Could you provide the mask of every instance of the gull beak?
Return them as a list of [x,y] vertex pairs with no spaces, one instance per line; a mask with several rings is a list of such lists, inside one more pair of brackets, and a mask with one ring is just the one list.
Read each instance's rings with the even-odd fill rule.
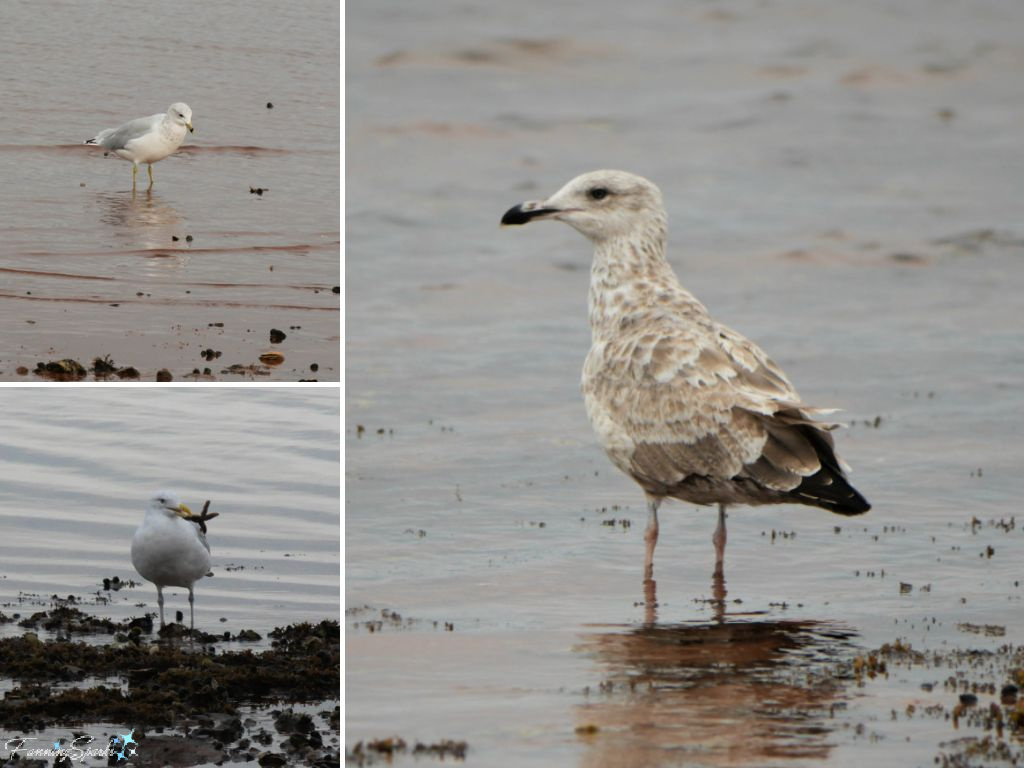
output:
[[504,214],[500,222],[502,226],[522,225],[536,219],[552,218],[566,211],[565,210],[546,206],[544,201],[529,201],[512,207]]
[[187,520],[191,520],[193,518],[193,514],[191,510],[182,502],[175,510],[179,516]]
[[194,132],[194,130],[193,126],[191,122],[187,122],[186,125],[190,133]]

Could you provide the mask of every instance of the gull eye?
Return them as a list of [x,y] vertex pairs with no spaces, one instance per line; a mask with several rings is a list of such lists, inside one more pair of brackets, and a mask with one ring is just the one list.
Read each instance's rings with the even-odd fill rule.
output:
[[601,200],[607,197],[609,193],[609,189],[602,187],[597,187],[589,190],[588,194],[591,199],[597,200]]

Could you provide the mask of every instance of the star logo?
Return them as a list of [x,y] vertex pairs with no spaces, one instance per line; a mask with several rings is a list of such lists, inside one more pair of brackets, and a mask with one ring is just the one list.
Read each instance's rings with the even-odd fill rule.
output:
[[59,751],[61,749],[60,744],[60,740],[59,740],[55,742],[53,742],[55,751]]
[[134,730],[133,728],[128,734],[120,735],[117,737],[124,743],[125,747],[127,747],[132,744],[137,744],[138,742],[133,738]]

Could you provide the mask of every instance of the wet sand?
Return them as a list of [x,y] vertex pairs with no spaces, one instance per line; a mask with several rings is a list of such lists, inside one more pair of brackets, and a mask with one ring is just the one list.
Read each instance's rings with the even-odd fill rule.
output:
[[[110,358],[118,370],[133,368],[137,375],[86,375],[87,380],[154,381],[163,369],[176,381],[339,381],[340,239],[337,216],[339,193],[337,7],[323,2],[298,15],[271,3],[224,3],[215,8],[187,1],[171,10],[125,6],[114,11],[117,23],[84,7],[69,7],[61,31],[34,24],[31,6],[12,6],[7,22],[25,33],[0,62],[29,73],[13,89],[7,136],[0,146],[0,170],[8,181],[0,191],[5,218],[0,227],[0,319],[7,330],[0,342],[0,381],[41,381],[36,365],[70,358],[89,370],[96,358]],[[80,143],[102,128],[161,111],[177,99],[191,104],[195,130],[176,153],[153,166],[155,185],[149,190],[143,168],[137,190],[131,190],[131,164]],[[272,343],[270,330],[284,331],[286,338]],[[219,36],[218,29],[231,29],[230,39]]]
[[[500,536],[511,552],[500,557],[468,556],[478,566],[475,577],[444,577],[442,566],[420,566],[421,587],[393,575],[409,564],[409,535],[392,534],[389,587],[350,587],[346,619],[346,746],[373,739],[464,740],[474,762],[497,766],[509,760],[532,765],[860,765],[867,750],[905,765],[922,765],[987,744],[1020,758],[1021,709],[1016,696],[1003,697],[1006,686],[1021,686],[1024,658],[1013,640],[1022,631],[1014,554],[1021,531],[990,523],[942,526],[934,544],[927,533],[862,526],[834,533],[825,520],[791,520],[785,537],[735,516],[731,546],[724,596],[710,578],[713,516],[677,523],[665,549],[653,612],[638,581],[643,549],[639,514],[626,512],[636,523],[625,532],[594,517],[567,534],[550,517],[543,529],[525,522]],[[440,559],[433,539],[460,539],[457,533],[428,526],[425,536],[415,538],[424,564]],[[384,607],[353,605],[375,593]],[[922,567],[930,581],[903,580]],[[678,528],[704,527],[696,541]],[[556,551],[567,562],[551,563]]]
[[[349,18],[348,91],[346,550],[346,750],[406,742],[393,763],[413,765],[412,744],[465,741],[467,765],[568,765],[1000,765],[1020,758],[1020,706],[1001,692],[1019,680],[1021,526],[1017,525],[1024,362],[1019,353],[1024,234],[1019,223],[1021,58],[1012,30],[1024,22],[1016,4],[989,1],[968,10],[921,0],[909,4],[747,5],[594,7],[570,21],[555,7],[499,8],[397,22],[380,9],[354,7]],[[712,581],[714,510],[666,504],[655,565],[656,606],[641,585],[644,513],[640,490],[607,463],[589,429],[577,386],[589,339],[585,308],[590,248],[574,231],[552,224],[501,232],[496,222],[512,204],[550,194],[579,172],[602,167],[635,170],[660,184],[669,212],[669,254],[683,282],[721,320],[764,346],[812,405],[843,408],[838,448],[874,509],[855,522],[803,507],[735,509],[730,518],[724,585]]]

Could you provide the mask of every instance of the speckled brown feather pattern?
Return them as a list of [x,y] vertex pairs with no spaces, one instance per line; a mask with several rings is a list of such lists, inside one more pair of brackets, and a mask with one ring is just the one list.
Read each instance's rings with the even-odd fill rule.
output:
[[670,496],[699,504],[757,504],[789,502],[817,505],[848,514],[866,511],[868,505],[845,481],[841,462],[834,456],[829,425],[814,420],[815,409],[806,408],[781,369],[754,343],[713,319],[702,304],[683,288],[665,257],[666,218],[659,190],[643,178],[617,171],[598,171],[578,177],[546,201],[524,204],[516,210],[519,224],[533,218],[559,218],[595,242],[589,298],[592,345],[583,368],[582,389],[590,421],[613,463],[636,480],[651,497]]

